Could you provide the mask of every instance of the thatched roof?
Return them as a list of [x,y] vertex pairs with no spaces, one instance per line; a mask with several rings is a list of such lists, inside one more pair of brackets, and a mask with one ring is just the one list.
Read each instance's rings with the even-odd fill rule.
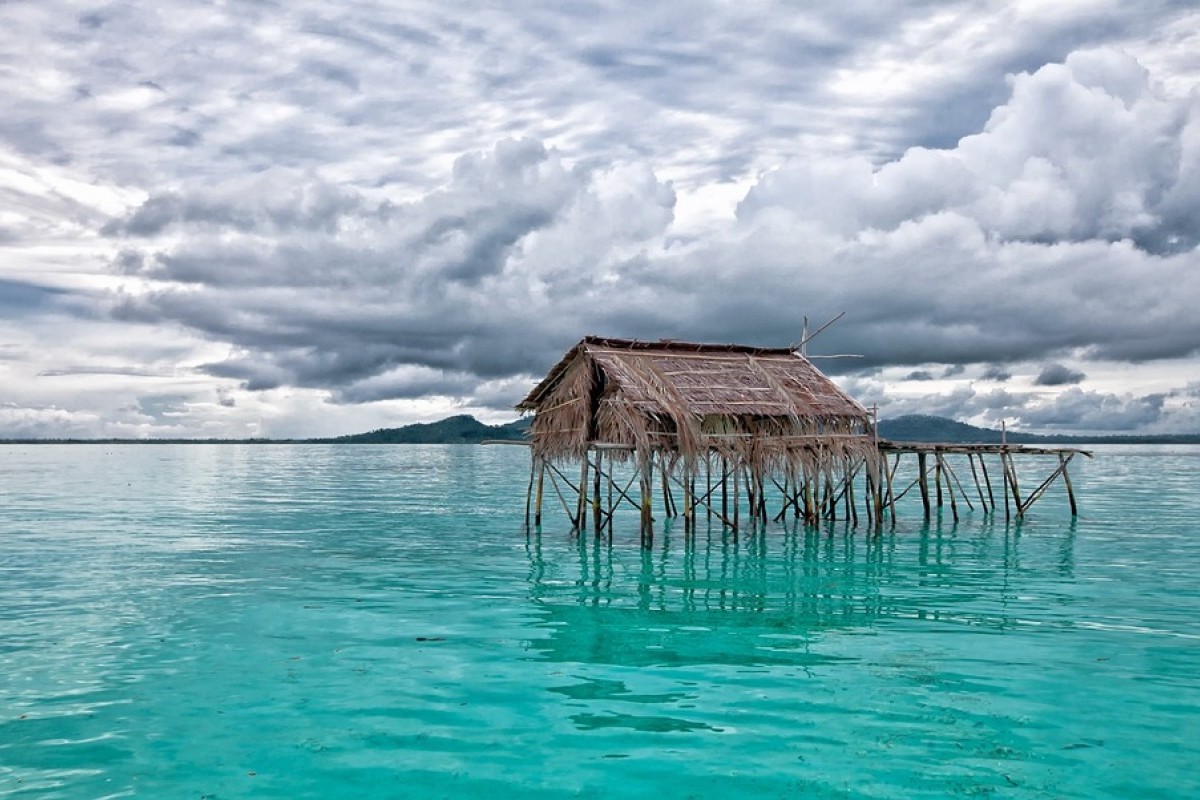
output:
[[692,467],[714,449],[764,471],[780,465],[815,464],[850,456],[861,457],[870,450],[870,414],[807,361],[790,349],[701,344],[667,341],[653,342],[587,337],[574,346],[516,409],[536,412],[529,435],[536,457],[550,459],[578,459],[594,446],[611,446],[644,456],[658,449]]
[[737,345],[696,344],[671,341],[650,342],[592,337],[586,337],[572,348],[516,408],[521,411],[537,411],[560,384],[571,365],[584,355],[596,364],[622,400],[648,413],[675,416],[780,417],[827,420],[840,419],[869,420],[869,413],[804,358],[787,348],[760,348]]

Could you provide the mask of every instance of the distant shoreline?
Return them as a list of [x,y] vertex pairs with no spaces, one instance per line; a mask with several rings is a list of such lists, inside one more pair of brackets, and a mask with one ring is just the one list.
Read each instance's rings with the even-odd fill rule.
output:
[[[530,422],[529,417],[500,425],[487,425],[468,415],[459,415],[431,423],[418,423],[397,428],[379,429],[365,433],[333,437],[271,439],[267,438],[228,439],[224,438],[159,438],[137,439],[113,438],[88,439],[82,438],[0,438],[0,445],[119,445],[142,444],[168,445],[189,444],[227,445],[366,444],[479,444],[485,441],[524,441]],[[997,444],[1004,440],[1011,444],[1061,444],[1200,445],[1200,433],[1184,434],[1135,434],[1089,435],[1039,434],[981,428],[942,417],[910,415],[880,422],[880,438],[896,442],[982,443]]]

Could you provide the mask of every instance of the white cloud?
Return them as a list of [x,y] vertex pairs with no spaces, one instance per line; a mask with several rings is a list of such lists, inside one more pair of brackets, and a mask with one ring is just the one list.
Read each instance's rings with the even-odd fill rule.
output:
[[[967,395],[971,379],[1003,380],[1017,409],[1044,363],[1070,364],[1084,398],[1125,395],[1109,376],[1146,383],[1113,419],[1169,427],[1182,408],[1168,399],[1156,418],[1138,398],[1172,394],[1196,363],[1200,331],[1187,299],[1199,296],[1200,64],[1189,49],[1200,14],[1168,4],[901,4],[886,15],[854,1],[795,13],[780,6],[666,3],[634,16],[616,4],[535,4],[518,16],[499,8],[412,4],[402,20],[369,7],[172,4],[170,13],[148,15],[121,1],[81,14],[53,3],[0,5],[0,48],[21,66],[0,74],[0,93],[11,113],[0,119],[0,307],[42,338],[20,338],[0,363],[20,407],[90,412],[98,424],[294,428],[305,420],[409,420],[454,407],[495,413],[583,333],[778,343],[797,340],[801,317],[848,316],[813,345],[866,358],[822,363],[831,370],[888,368],[871,391],[904,389],[908,374],[930,407],[986,415],[1001,396]],[[96,400],[55,394],[72,370]],[[1059,410],[1093,414],[1082,400]]]

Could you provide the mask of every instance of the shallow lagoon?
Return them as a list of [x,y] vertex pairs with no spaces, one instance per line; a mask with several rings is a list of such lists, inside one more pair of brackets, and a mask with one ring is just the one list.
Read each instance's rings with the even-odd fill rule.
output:
[[612,544],[572,535],[558,515],[528,537],[522,527],[528,455],[520,448],[460,446],[0,446],[0,796],[48,798],[147,797],[811,797],[1192,797],[1200,794],[1200,498],[1200,448],[1098,448],[1096,460],[1072,464],[1083,515],[1072,522],[1064,498],[1046,497],[1020,526],[969,512],[924,526],[914,506],[879,537],[837,522],[817,530],[789,524],[735,537],[714,526],[691,537],[660,523],[652,549],[639,547],[635,514],[619,523]]

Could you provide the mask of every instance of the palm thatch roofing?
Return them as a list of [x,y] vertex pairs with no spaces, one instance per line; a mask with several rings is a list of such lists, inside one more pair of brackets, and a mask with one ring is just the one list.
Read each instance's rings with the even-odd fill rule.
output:
[[780,463],[812,462],[815,450],[842,455],[864,455],[871,442],[871,415],[803,357],[790,349],[689,343],[670,341],[648,342],[588,336],[572,347],[516,409],[535,414],[530,433],[535,456],[552,459],[579,458],[592,446],[599,444],[643,451],[666,449],[690,464],[712,449],[764,468]]

